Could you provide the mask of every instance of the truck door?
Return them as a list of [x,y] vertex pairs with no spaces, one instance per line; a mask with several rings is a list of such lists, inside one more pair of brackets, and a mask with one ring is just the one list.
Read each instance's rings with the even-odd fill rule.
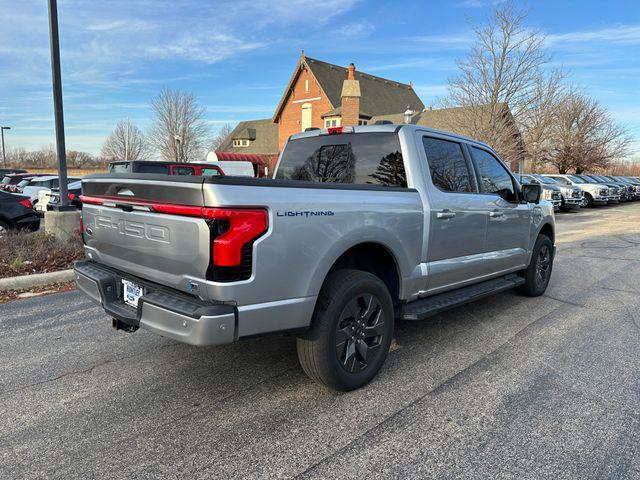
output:
[[522,200],[514,178],[503,163],[491,151],[475,146],[469,145],[469,149],[477,170],[479,186],[484,205],[487,211],[488,223],[485,249],[487,274],[491,275],[521,269],[526,267],[528,252],[531,247],[530,231],[532,211],[528,203]]
[[427,257],[427,291],[432,292],[454,287],[467,282],[472,282],[484,274],[484,247],[487,222],[487,215],[479,199],[477,182],[471,162],[461,143],[448,137],[430,134],[421,136],[427,163],[429,168],[425,169],[427,190],[430,208],[424,212],[430,216],[429,223]]

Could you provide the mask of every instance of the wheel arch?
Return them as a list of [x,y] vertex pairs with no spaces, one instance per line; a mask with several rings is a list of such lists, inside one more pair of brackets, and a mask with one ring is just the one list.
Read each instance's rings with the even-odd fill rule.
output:
[[541,227],[538,232],[538,235],[542,234],[548,236],[551,240],[554,245],[555,245],[555,232],[553,227],[550,222],[545,222]]
[[365,271],[374,275],[381,279],[388,289],[394,303],[398,304],[402,287],[402,278],[400,266],[396,257],[390,248],[382,243],[375,241],[367,241],[352,245],[341,253],[331,264],[323,277],[322,284],[326,281],[327,277],[333,272],[340,269],[353,269]]

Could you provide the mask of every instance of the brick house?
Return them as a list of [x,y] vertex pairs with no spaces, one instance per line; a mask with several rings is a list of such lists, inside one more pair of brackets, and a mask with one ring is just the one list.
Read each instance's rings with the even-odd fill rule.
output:
[[357,71],[352,63],[346,68],[313,59],[302,54],[272,118],[239,122],[220,149],[225,152],[262,154],[273,161],[289,136],[311,127],[324,128],[335,126],[361,125],[369,123],[374,116],[395,114],[408,108],[417,111],[424,109],[424,105],[413,89],[412,85],[397,82]]
[[[240,122],[231,133],[220,150],[237,153],[254,153],[263,155],[273,168],[278,154],[289,136],[309,128],[364,125],[378,121],[391,121],[395,123],[414,123],[450,131],[456,131],[455,126],[446,124],[452,113],[449,109],[427,110],[410,83],[405,84],[357,71],[354,64],[342,67],[308,57],[302,53],[272,118]],[[457,132],[472,136],[471,132]]]

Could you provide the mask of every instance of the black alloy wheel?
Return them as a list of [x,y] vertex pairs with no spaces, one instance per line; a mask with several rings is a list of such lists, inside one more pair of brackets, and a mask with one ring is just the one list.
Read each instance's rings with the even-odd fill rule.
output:
[[538,254],[536,264],[536,277],[535,275],[536,286],[540,288],[544,287],[548,281],[550,271],[551,261],[551,252],[549,246],[543,243],[540,248]]
[[341,366],[349,373],[356,373],[366,369],[372,359],[376,359],[383,343],[383,338],[386,329],[385,318],[381,303],[373,294],[364,293],[356,296],[344,307],[336,326],[336,353]]

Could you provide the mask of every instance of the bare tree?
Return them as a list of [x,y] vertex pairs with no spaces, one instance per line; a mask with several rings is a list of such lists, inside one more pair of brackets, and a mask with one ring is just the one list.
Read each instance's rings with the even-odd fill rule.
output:
[[227,139],[233,130],[232,126],[228,123],[224,123],[213,138],[209,147],[209,151],[218,151],[226,143]]
[[29,153],[29,163],[34,167],[44,168],[47,167],[54,167],[57,163],[57,154],[54,145],[50,144],[45,146],[42,146],[40,150],[34,151]]
[[6,155],[7,161],[10,166],[17,168],[25,167],[29,166],[30,155],[29,154],[24,147],[15,147],[7,150]]
[[154,112],[154,122],[149,135],[150,141],[164,159],[182,162],[186,162],[203,157],[206,146],[209,129],[205,119],[206,110],[198,104],[194,94],[175,90],[163,89],[160,93],[152,102],[152,108]]
[[564,83],[565,75],[562,71],[556,70],[545,76],[540,75],[535,80],[531,100],[528,107],[520,111],[519,126],[525,148],[526,159],[529,163],[529,171],[536,173],[539,167],[549,163],[554,150],[553,139],[553,131],[556,124],[557,110],[568,94],[568,90]]
[[565,173],[572,169],[578,174],[587,171],[606,169],[614,160],[622,158],[628,151],[631,140],[625,129],[614,123],[607,110],[595,100],[573,91],[559,104],[556,110],[556,119],[552,133],[553,151],[550,163],[555,166],[560,173]]
[[130,122],[127,118],[118,122],[113,132],[109,135],[102,148],[102,156],[112,160],[143,160],[149,158],[150,154],[150,145],[146,138],[140,129]]
[[94,157],[90,153],[79,151],[75,151],[71,150],[66,152],[66,156],[69,167],[74,168],[80,168],[84,167],[92,162]]
[[491,145],[508,161],[521,160],[524,147],[520,139],[518,124],[521,116],[529,107],[535,94],[536,84],[541,75],[541,67],[550,60],[544,45],[545,35],[526,27],[526,13],[516,10],[511,2],[497,8],[486,24],[473,27],[474,41],[467,57],[457,62],[461,74],[450,79],[448,87],[449,94],[445,101],[446,106],[467,107],[451,114],[451,130],[473,136]]

